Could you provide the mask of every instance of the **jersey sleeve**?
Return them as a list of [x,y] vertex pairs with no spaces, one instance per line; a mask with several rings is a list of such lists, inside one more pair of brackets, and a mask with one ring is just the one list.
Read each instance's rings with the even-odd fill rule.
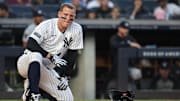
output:
[[38,45],[39,44],[43,41],[43,37],[45,36],[45,29],[47,28],[47,24],[45,23],[40,23],[35,29],[30,36],[32,38],[37,41]]
[[70,49],[75,50],[84,48],[83,47],[83,33],[81,25],[79,28],[78,26],[79,30],[78,29],[77,33],[74,34],[73,37],[73,41],[69,48]]

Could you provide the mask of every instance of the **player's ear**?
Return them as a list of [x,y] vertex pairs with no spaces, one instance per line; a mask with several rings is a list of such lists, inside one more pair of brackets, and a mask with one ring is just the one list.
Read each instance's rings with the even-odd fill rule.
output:
[[61,11],[58,11],[57,15],[59,19],[61,16]]

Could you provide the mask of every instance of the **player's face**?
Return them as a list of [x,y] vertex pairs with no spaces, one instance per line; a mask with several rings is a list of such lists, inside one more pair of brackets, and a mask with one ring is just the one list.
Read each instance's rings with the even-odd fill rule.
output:
[[60,23],[62,27],[68,28],[67,27],[74,21],[76,14],[75,9],[71,9],[67,7],[64,7],[63,10],[58,12],[58,16],[61,23]]

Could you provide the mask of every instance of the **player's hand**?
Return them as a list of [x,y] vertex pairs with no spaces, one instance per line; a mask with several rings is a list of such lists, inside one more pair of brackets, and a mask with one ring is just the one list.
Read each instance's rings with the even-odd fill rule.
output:
[[67,65],[67,61],[63,59],[62,59],[57,55],[52,55],[51,61],[57,66],[59,67],[64,66],[66,66]]
[[66,90],[68,86],[68,81],[67,77],[61,77],[60,79],[60,83],[58,85],[58,90]]

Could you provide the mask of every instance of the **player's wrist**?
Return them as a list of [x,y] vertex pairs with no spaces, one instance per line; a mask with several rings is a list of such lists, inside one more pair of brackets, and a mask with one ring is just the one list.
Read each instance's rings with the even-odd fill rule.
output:
[[50,59],[52,58],[52,56],[49,52],[46,57]]

